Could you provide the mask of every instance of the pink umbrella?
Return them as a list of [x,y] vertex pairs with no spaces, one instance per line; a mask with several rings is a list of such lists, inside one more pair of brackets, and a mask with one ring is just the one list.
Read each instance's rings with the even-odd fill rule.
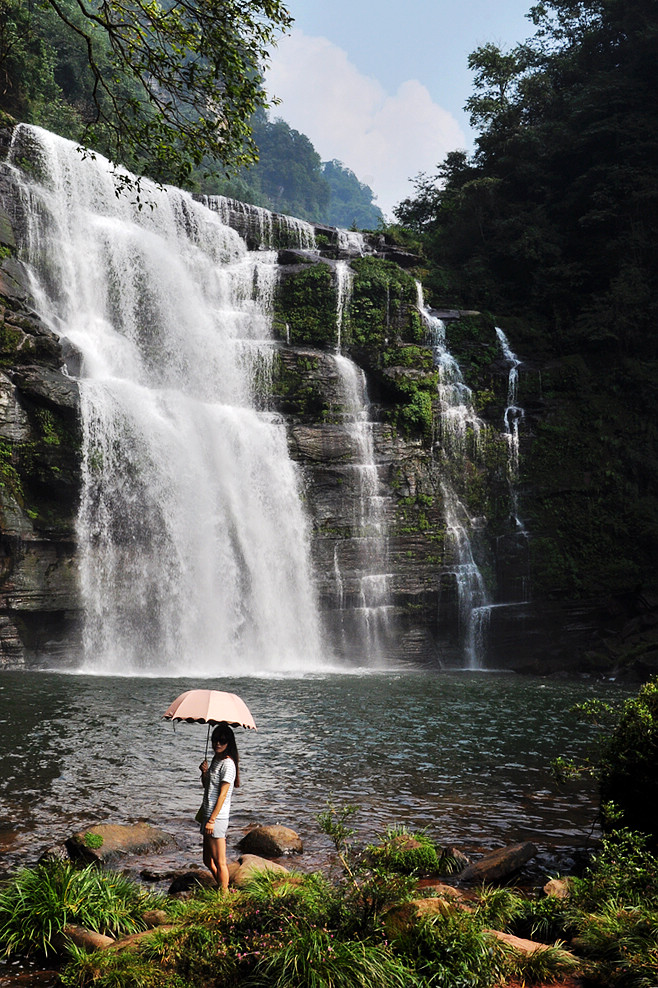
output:
[[163,717],[175,723],[183,721],[190,723],[199,723],[208,724],[208,734],[206,742],[206,755],[207,755],[210,726],[224,721],[233,727],[240,726],[249,729],[257,730],[252,714],[244,701],[236,694],[215,690],[197,689],[187,691],[180,695],[166,710]]

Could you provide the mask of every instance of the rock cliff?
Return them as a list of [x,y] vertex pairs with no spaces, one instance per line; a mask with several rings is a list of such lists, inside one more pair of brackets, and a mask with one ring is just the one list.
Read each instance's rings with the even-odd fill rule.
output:
[[[0,462],[0,666],[21,667],[28,661],[63,663],[77,641],[79,598],[77,585],[75,523],[79,490],[79,442],[78,390],[76,382],[62,372],[65,360],[60,339],[38,319],[30,304],[28,272],[16,257],[11,217],[4,209],[0,209]],[[7,201],[7,191],[0,176],[0,199]]]
[[[621,636],[635,605],[612,611],[609,599],[561,600],[548,589],[547,561],[542,552],[540,503],[549,485],[537,467],[536,440],[548,413],[539,366],[521,362],[514,422],[510,417],[510,358],[501,347],[492,318],[477,313],[445,312],[443,322],[423,307],[413,272],[418,259],[378,235],[364,236],[303,224],[228,200],[206,200],[252,249],[278,250],[279,272],[273,305],[274,358],[259,393],[263,411],[285,419],[290,455],[300,466],[306,509],[311,520],[313,573],[325,632],[335,653],[360,662],[365,653],[381,660],[548,671],[583,667],[583,653],[602,644],[602,629]],[[76,522],[81,480],[81,426],[75,349],[45,326],[33,310],[29,273],[18,256],[14,230],[26,222],[5,174],[0,176],[0,665],[9,668],[70,664],[79,650],[82,620],[78,573]],[[6,148],[9,132],[0,135],[0,152]]]

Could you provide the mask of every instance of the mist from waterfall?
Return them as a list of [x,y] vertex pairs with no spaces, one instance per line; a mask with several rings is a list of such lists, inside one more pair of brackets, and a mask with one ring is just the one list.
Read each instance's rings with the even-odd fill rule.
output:
[[269,313],[276,276],[276,255],[267,251],[249,252],[243,240],[213,211],[183,192],[142,182],[142,209],[116,193],[111,165],[99,155],[83,160],[73,144],[34,127],[16,127],[9,161],[23,208],[24,228],[20,254],[30,267],[34,302],[39,315],[81,355],[80,385],[83,429],[83,483],[78,525],[81,589],[85,611],[83,667],[97,672],[219,675],[312,670],[321,663],[322,641],[308,554],[308,522],[301,505],[297,470],[288,455],[284,423],[260,410],[273,350]]

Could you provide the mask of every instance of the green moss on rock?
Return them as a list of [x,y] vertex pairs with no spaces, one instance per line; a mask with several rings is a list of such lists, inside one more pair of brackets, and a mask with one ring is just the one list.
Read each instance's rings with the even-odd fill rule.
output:
[[317,264],[302,270],[289,273],[280,283],[275,302],[274,327],[277,335],[294,345],[304,345],[322,348],[337,346],[336,295],[331,268],[325,264]]
[[393,262],[370,257],[353,260],[351,266],[355,274],[349,311],[349,337],[352,343],[361,347],[383,348],[390,340],[414,343],[422,343],[424,332],[421,319],[417,309],[417,292],[415,279]]

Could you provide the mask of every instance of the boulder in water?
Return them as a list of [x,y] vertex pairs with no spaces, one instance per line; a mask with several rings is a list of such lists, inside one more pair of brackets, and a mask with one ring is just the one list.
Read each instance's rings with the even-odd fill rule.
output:
[[86,830],[75,833],[65,841],[70,858],[98,864],[106,864],[126,854],[157,850],[174,843],[174,839],[164,832],[146,823],[127,825],[106,823],[92,825]]
[[460,883],[479,883],[483,884],[503,879],[517,871],[537,854],[537,847],[529,841],[515,845],[497,849],[487,854],[480,860],[470,865],[458,875]]
[[240,841],[238,846],[244,853],[269,858],[275,858],[285,855],[303,853],[303,844],[298,834],[293,830],[281,825],[272,825],[270,826],[259,826],[249,831]]

